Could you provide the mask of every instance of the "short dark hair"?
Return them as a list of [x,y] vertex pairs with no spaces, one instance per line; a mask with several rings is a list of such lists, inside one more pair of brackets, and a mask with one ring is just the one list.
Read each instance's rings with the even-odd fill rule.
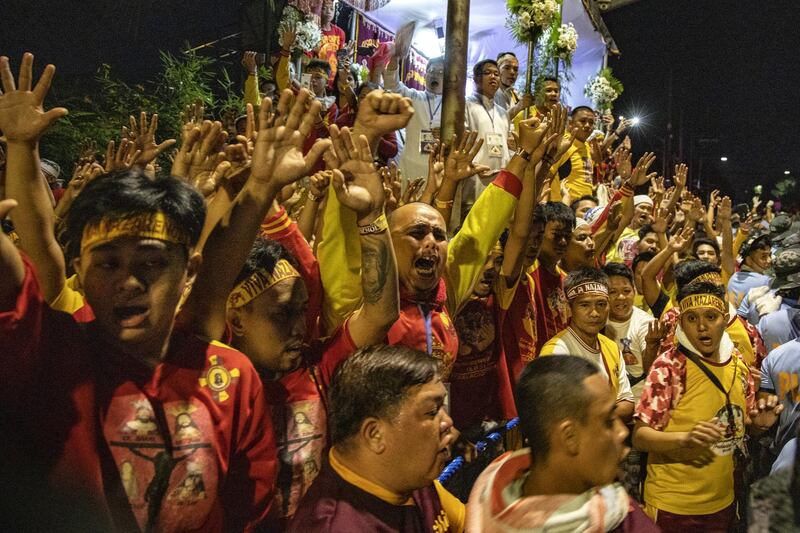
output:
[[205,220],[206,210],[203,197],[198,191],[183,181],[173,177],[148,178],[138,168],[108,173],[100,176],[85,186],[68,211],[65,223],[64,241],[68,259],[80,256],[80,246],[84,228],[88,225],[94,225],[102,219],[119,220],[136,215],[163,212],[175,225],[183,230],[188,238],[190,248],[197,244]]
[[255,240],[245,263],[236,278],[234,286],[250,276],[258,270],[262,269],[270,273],[274,270],[275,266],[279,260],[284,259],[297,269],[299,266],[297,261],[287,249],[280,243],[274,240],[259,235]]
[[635,272],[639,264],[643,262],[648,262],[654,259],[656,254],[648,251],[649,252],[644,252],[637,254],[634,258],[632,262],[631,271]]
[[599,199],[595,196],[590,194],[586,194],[573,201],[570,205],[570,208],[575,212],[579,204],[584,201],[591,201],[598,205],[599,205]]
[[381,345],[362,348],[338,366],[332,378],[328,394],[329,405],[328,420],[331,443],[337,446],[357,434],[364,420],[370,417],[384,417],[391,416],[405,399],[410,389],[431,382],[439,373],[439,361],[425,353],[400,345],[388,346]]
[[499,63],[501,59],[505,57],[506,56],[510,56],[516,58],[517,58],[516,54],[514,52],[510,51],[500,52],[496,57],[496,62]]
[[602,268],[603,271],[609,278],[613,276],[625,278],[627,280],[633,285],[634,283],[634,278],[633,271],[626,264],[617,262],[610,262],[605,264]]
[[690,284],[692,280],[704,274],[711,273],[721,274],[721,270],[719,266],[703,261],[695,259],[689,259],[680,262],[674,266],[673,272],[676,285],[679,291],[686,285]]
[[638,231],[638,236],[640,240],[644,239],[647,234],[650,233],[656,233],[653,229],[651,224],[647,223],[649,224],[644,224]]
[[576,116],[578,112],[582,111],[586,111],[594,115],[595,111],[590,107],[586,106],[578,106],[571,110],[570,117],[573,118]]
[[568,355],[555,355],[535,359],[525,367],[515,388],[514,396],[519,417],[522,436],[526,439],[531,451],[531,458],[534,463],[545,460],[550,452],[550,435],[553,427],[563,420],[572,419],[582,424],[586,422],[592,398],[583,385],[585,379],[600,372],[599,367],[584,358]]
[[551,76],[545,76],[542,80],[542,84],[545,82],[553,82],[559,85],[559,87],[561,86],[561,82],[560,81],[557,77]]
[[473,79],[482,76],[483,71],[483,67],[488,64],[495,65],[493,66],[498,67],[497,62],[492,59],[485,59],[476,63],[473,68]]
[[692,253],[696,258],[697,254],[697,249],[702,245],[708,245],[712,247],[715,251],[717,256],[720,257],[720,248],[718,243],[716,239],[712,239],[707,237],[699,237],[695,238],[692,244]]
[[319,59],[312,59],[305,68],[305,71],[309,71],[313,69],[321,69],[325,71],[329,76],[331,72],[331,66],[327,61]]
[[547,201],[549,202],[537,204],[534,210],[534,216],[539,216],[545,220],[545,222],[561,222],[567,227],[574,230],[575,222],[575,216],[574,211],[564,204],[560,202]]
[[579,285],[586,282],[595,282],[603,284],[607,287],[609,283],[608,277],[604,271],[596,268],[587,267],[572,271],[568,274],[564,281],[564,290],[566,292]]
[[678,302],[689,296],[700,294],[710,294],[726,301],[726,293],[725,288],[721,285],[705,281],[700,282],[694,282],[679,288],[677,298]]

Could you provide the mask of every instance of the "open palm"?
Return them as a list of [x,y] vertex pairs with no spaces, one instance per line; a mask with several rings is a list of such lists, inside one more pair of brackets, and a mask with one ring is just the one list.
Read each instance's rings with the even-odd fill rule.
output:
[[47,65],[35,87],[31,90],[33,55],[27,52],[23,57],[19,75],[19,89],[16,85],[6,56],[0,57],[0,77],[2,81],[2,94],[0,94],[0,128],[8,141],[33,142],[37,141],[51,124],[69,112],[65,108],[60,107],[45,111],[43,107],[43,101],[49,89],[55,70],[54,65]]

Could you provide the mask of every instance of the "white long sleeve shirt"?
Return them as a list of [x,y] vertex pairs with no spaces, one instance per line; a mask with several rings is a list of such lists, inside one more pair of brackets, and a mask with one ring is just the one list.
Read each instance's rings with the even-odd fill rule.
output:
[[441,118],[442,95],[438,95],[428,91],[422,91],[409,88],[399,79],[399,70],[388,70],[384,71],[384,85],[385,89],[402,95],[411,99],[415,112],[405,129],[405,145],[401,154],[399,167],[402,174],[403,188],[410,181],[420,176],[427,176],[428,170],[428,154],[420,152],[420,143],[422,132],[440,128]]

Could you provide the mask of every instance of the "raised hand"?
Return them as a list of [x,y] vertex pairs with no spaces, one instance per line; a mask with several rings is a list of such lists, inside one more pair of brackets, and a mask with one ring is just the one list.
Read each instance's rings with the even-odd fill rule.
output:
[[648,174],[648,170],[655,160],[655,154],[650,152],[645,152],[637,163],[630,178],[630,185],[634,188],[645,184],[657,175],[656,173]]
[[681,232],[670,237],[668,244],[669,248],[675,253],[678,253],[685,249],[691,241],[691,239],[694,233],[694,228],[690,225],[686,225]]
[[681,163],[675,166],[675,170],[673,180],[677,189],[684,189],[687,182],[688,168],[686,164]]
[[370,141],[374,141],[385,134],[406,127],[414,112],[411,100],[398,94],[390,93],[377,89],[372,91],[360,102],[354,128],[355,132],[366,135]]
[[784,410],[784,405],[779,403],[777,395],[771,394],[763,398],[758,399],[756,403],[755,409],[749,411],[750,422],[760,430],[765,430],[771,427],[778,421],[780,413]]
[[623,182],[627,181],[631,176],[632,172],[631,151],[623,146],[615,154],[614,161],[617,169],[617,173],[621,178]]
[[185,143],[188,135],[195,127],[199,127],[203,124],[205,108],[202,102],[198,102],[190,105],[186,105],[182,115],[182,131],[181,135],[182,139],[182,143]]
[[293,183],[303,176],[309,174],[311,169],[330,145],[330,140],[326,139],[317,140],[306,155],[303,154],[303,143],[313,128],[322,106],[307,89],[301,89],[295,98],[290,89],[285,89],[281,94],[276,111],[272,109],[271,99],[264,99],[259,110],[258,131],[256,138],[252,161],[251,178],[277,189]]
[[662,234],[666,233],[669,221],[670,215],[667,209],[659,206],[655,208],[654,216],[651,225],[654,232],[658,234]]
[[479,152],[483,143],[483,139],[478,139],[478,133],[475,131],[463,134],[460,140],[454,135],[450,144],[451,149],[445,160],[444,171],[444,175],[445,179],[457,182],[476,174],[481,174],[491,171],[488,166],[472,163]]
[[10,68],[8,57],[4,56],[0,57],[0,80],[2,80],[2,91],[0,91],[0,129],[9,144],[16,142],[25,143],[36,143],[44,133],[54,122],[68,113],[66,108],[58,107],[45,112],[43,103],[52,81],[56,68],[52,65],[46,66],[34,88],[32,88],[32,67],[34,58],[32,54],[24,53],[20,68],[17,87]]
[[153,114],[148,127],[146,112],[141,111],[138,126],[136,119],[132,114],[129,118],[130,122],[130,132],[123,132],[123,136],[127,136],[127,138],[135,143],[135,148],[141,152],[136,164],[143,167],[155,160],[158,155],[176,143],[176,139],[168,139],[160,143],[156,143],[155,134],[158,124],[158,114]]
[[245,51],[242,56],[241,65],[247,70],[250,75],[256,75],[258,67],[257,62],[257,52],[253,51]]
[[319,202],[326,196],[332,176],[332,171],[324,170],[326,171],[320,171],[309,177],[308,185],[307,187],[309,199],[313,201]]
[[174,160],[170,175],[188,180],[206,196],[213,191],[214,184],[209,180],[210,175],[224,158],[222,150],[227,139],[227,133],[222,130],[222,124],[217,121],[213,122],[206,120],[198,127],[194,127],[185,138]]
[[732,202],[729,197],[725,196],[720,200],[719,207],[716,214],[717,218],[720,222],[730,222],[732,215]]
[[340,203],[355,212],[360,222],[371,222],[381,214],[384,207],[385,196],[384,185],[374,167],[372,153],[367,138],[363,135],[354,139],[349,129],[345,127],[341,130],[334,124],[330,129],[332,148],[336,153],[339,164],[339,168],[333,170],[332,178],[333,188]]
[[296,24],[292,23],[286,24],[280,43],[284,51],[291,51],[295,43],[297,35]]
[[115,141],[111,140],[108,144],[104,164],[104,169],[106,173],[110,172],[130,169],[138,162],[141,152],[136,149],[134,143],[126,139],[121,139],[119,146],[115,152]]
[[695,197],[690,208],[687,213],[687,217],[689,221],[695,223],[704,218],[705,214],[705,209],[700,198]]
[[569,132],[562,135],[558,141],[552,144],[547,152],[548,158],[554,161],[559,161],[572,145],[579,127],[575,126],[569,130]]
[[648,330],[645,337],[646,346],[650,348],[658,348],[663,340],[669,333],[669,328],[666,323],[659,320],[652,320],[648,325]]
[[406,190],[402,196],[400,205],[403,205],[414,202],[419,201],[421,190],[426,181],[425,177],[417,177],[407,185]]
[[67,186],[73,196],[74,197],[78,195],[86,185],[104,173],[105,170],[103,166],[96,162],[92,162],[76,166],[74,173]]

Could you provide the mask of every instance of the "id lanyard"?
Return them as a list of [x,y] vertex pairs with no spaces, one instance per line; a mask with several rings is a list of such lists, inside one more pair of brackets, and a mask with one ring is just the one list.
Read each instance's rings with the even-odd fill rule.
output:
[[487,114],[487,115],[490,119],[492,126],[492,133],[495,133],[494,115],[493,117],[493,115],[495,111],[495,108],[492,109],[492,113],[490,113],[486,106],[484,104],[481,96],[479,95],[477,98],[482,107]]
[[420,313],[424,320],[426,343],[426,351],[428,355],[432,355],[432,309],[426,314],[422,309],[421,305],[417,304]]
[[435,114],[439,111],[442,103],[442,99],[440,99],[435,109],[432,109],[430,95],[426,93],[426,101],[428,106],[430,119],[429,129],[433,129],[434,118]]

